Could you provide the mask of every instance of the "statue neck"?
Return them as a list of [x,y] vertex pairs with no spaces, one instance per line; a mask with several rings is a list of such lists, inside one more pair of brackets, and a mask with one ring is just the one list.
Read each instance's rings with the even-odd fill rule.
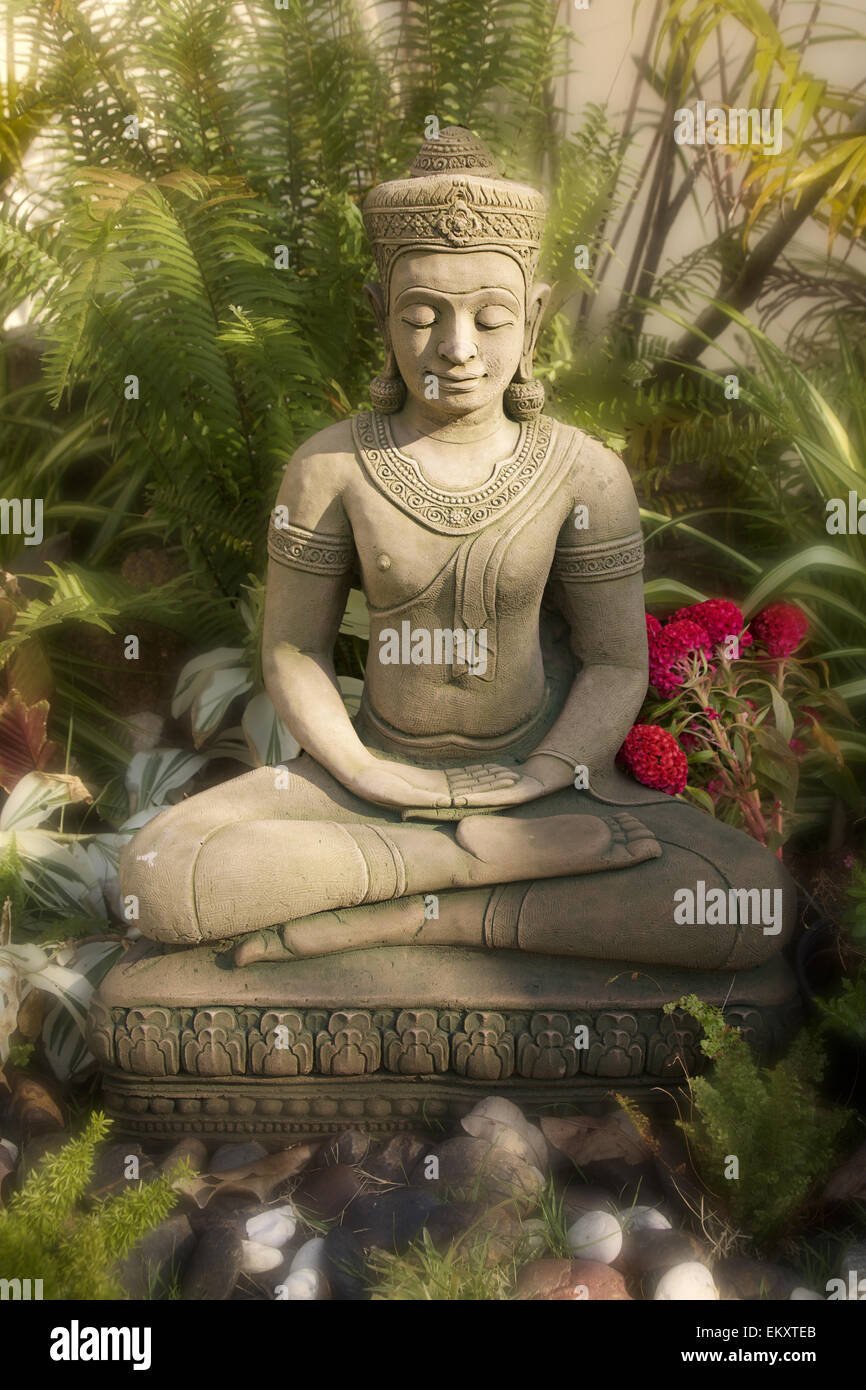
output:
[[468,416],[458,420],[436,418],[420,410],[405,409],[389,419],[390,431],[395,446],[412,458],[434,484],[444,488],[477,486],[487,482],[500,464],[513,456],[520,443],[520,426],[505,416],[498,401],[498,412],[483,419]]
[[517,440],[515,425],[504,414],[501,399],[495,400],[477,411],[457,419],[443,415],[435,409],[435,402],[425,403],[410,397],[402,409],[392,419],[395,441],[401,446],[413,440],[424,439],[445,445],[472,445],[499,437]]

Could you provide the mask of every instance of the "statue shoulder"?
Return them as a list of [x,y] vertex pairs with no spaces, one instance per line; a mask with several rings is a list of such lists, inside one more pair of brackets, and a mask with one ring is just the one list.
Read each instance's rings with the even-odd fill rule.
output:
[[587,526],[581,540],[589,544],[611,538],[632,535],[640,530],[640,514],[636,495],[629,472],[621,456],[595,437],[574,428],[574,435],[583,440],[576,449],[573,477],[575,503],[584,505],[588,512]]
[[583,434],[583,442],[579,456],[579,466],[584,475],[597,480],[598,485],[607,489],[612,487],[632,492],[633,488],[629,472],[620,454],[605,444],[596,436],[575,430],[576,435]]
[[276,503],[287,505],[293,524],[312,530],[338,533],[350,530],[342,505],[342,497],[354,467],[354,449],[351,419],[344,419],[326,427],[308,438],[296,449],[285,468]]

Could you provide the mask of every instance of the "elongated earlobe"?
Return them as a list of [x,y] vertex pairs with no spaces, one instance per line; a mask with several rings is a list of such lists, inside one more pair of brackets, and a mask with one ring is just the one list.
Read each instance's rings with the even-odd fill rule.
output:
[[533,377],[533,358],[544,311],[550,295],[550,286],[538,283],[532,286],[530,303],[527,309],[527,318],[523,352],[518,370],[503,394],[503,406],[507,415],[517,421],[529,420],[541,413],[545,400],[544,384]]
[[369,389],[371,401],[375,409],[382,413],[395,413],[401,409],[406,400],[407,390],[396,363],[388,329],[387,310],[383,286],[376,283],[365,283],[364,292],[373,310],[384,344],[384,360],[383,371],[372,378]]

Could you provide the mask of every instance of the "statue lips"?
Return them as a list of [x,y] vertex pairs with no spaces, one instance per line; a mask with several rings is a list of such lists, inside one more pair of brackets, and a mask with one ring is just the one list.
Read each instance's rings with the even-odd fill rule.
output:
[[471,391],[475,385],[485,379],[486,374],[469,377],[453,377],[446,375],[439,375],[440,389],[446,389],[459,392],[464,391]]

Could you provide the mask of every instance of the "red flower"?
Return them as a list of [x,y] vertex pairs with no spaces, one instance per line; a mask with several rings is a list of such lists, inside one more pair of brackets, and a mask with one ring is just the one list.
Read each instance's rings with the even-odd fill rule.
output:
[[662,630],[662,625],[659,619],[647,612],[645,615],[647,635],[648,639],[652,638]]
[[752,620],[752,628],[755,638],[762,643],[770,657],[783,658],[792,654],[803,641],[808,631],[808,620],[802,610],[792,604],[780,602],[769,605]]
[[795,753],[798,758],[802,758],[809,750],[808,745],[803,741],[796,737],[792,737],[789,741],[789,748]]
[[673,735],[661,727],[655,725],[637,724],[629,731],[617,758],[637,781],[646,786],[674,795],[683,791],[686,785],[688,766],[686,757]]
[[673,620],[688,620],[698,623],[705,631],[713,644],[721,643],[730,636],[738,636],[742,647],[751,645],[753,640],[751,634],[743,631],[745,621],[741,610],[735,603],[726,599],[711,599],[681,608],[673,616]]
[[711,644],[707,632],[700,624],[687,619],[669,621],[659,632],[649,636],[649,680],[662,696],[670,696],[682,686],[686,673],[687,658],[699,652],[709,655]]

